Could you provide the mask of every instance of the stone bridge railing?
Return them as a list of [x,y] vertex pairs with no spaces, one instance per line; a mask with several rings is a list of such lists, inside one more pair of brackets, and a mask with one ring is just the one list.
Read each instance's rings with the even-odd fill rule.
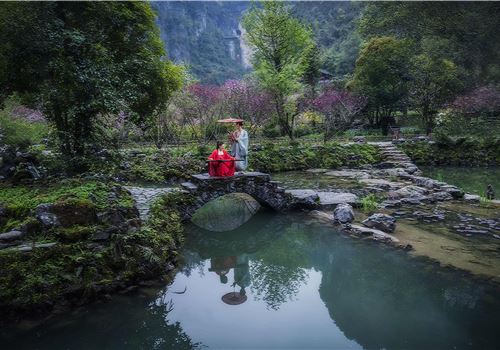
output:
[[193,195],[196,201],[187,207],[183,208],[183,219],[188,221],[194,212],[205,204],[221,196],[232,193],[245,193],[251,196],[262,205],[266,206],[278,211],[287,210],[294,202],[294,198],[282,188],[278,184],[278,182],[272,181],[270,175],[258,172],[247,172],[243,173],[238,173],[231,177],[211,177],[207,174],[202,174],[192,175],[191,180],[181,184],[184,190]]

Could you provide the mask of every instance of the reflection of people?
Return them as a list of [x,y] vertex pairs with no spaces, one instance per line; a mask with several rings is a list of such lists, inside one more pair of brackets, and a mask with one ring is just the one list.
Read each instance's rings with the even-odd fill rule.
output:
[[234,269],[234,277],[235,281],[232,286],[235,287],[237,284],[241,288],[240,291],[241,296],[246,294],[245,287],[248,287],[250,284],[250,276],[248,256],[245,254],[237,256],[237,265]]
[[234,159],[225,149],[225,144],[218,140],[216,148],[208,158],[209,161],[208,172],[210,176],[219,176],[217,177],[233,176],[235,171],[235,164]]
[[236,170],[241,171],[245,170],[248,165],[248,148],[249,140],[247,131],[243,129],[243,123],[239,121],[236,125],[236,131],[230,134],[231,147],[230,152],[232,156],[242,161],[236,162]]

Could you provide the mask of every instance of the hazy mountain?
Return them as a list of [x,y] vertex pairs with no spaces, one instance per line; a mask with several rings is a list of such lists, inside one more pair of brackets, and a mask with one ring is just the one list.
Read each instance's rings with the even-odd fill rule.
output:
[[[176,62],[182,62],[188,64],[193,75],[205,83],[221,83],[228,79],[240,78],[243,74],[251,69],[250,60],[250,52],[244,41],[240,22],[242,14],[251,6],[251,2],[201,1],[176,1],[172,2],[153,2],[152,6],[158,11],[158,24],[170,58]],[[360,41],[355,31],[355,22],[360,13],[361,4],[346,2],[307,2],[291,2],[295,16],[300,18],[311,27],[322,50],[323,67],[336,75],[343,75],[352,71],[359,48]]]

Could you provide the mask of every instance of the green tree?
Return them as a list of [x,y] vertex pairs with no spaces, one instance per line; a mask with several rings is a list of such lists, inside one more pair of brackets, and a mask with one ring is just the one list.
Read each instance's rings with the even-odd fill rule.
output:
[[437,113],[439,108],[456,92],[460,85],[457,66],[449,60],[425,54],[421,54],[414,57],[411,71],[412,81],[410,89],[410,98],[412,105],[418,109],[421,115],[426,128],[427,133],[430,134],[434,124],[434,118]]
[[303,83],[308,86],[309,90],[310,97],[314,98],[316,94],[316,85],[318,84],[320,73],[320,54],[318,46],[314,43],[311,43],[304,51],[302,59],[302,67],[303,71],[302,78]]
[[406,2],[398,1],[388,2],[373,2],[366,4],[359,25],[359,31],[365,39],[381,36],[393,36],[399,39],[409,39],[416,43],[415,49],[417,54],[422,53],[422,44],[429,38],[439,38],[446,43],[446,58],[452,60],[461,70],[468,86],[472,85],[498,82],[500,78],[500,22],[500,3],[494,2],[467,1],[463,2],[436,2],[420,1]]
[[163,58],[165,54],[154,20],[155,16],[148,3],[140,2],[48,2],[30,3],[21,2],[17,3],[1,3],[0,8],[0,75],[3,97],[17,91],[33,104],[41,108],[47,118],[56,126],[64,154],[83,155],[89,144],[98,140],[99,122],[108,115],[124,111],[129,112],[139,125],[147,124],[149,118],[162,108],[172,92],[180,87],[182,80],[182,69]]
[[307,47],[311,45],[312,40],[310,31],[298,20],[292,16],[289,7],[281,2],[262,2],[261,7],[255,6],[244,15],[243,23],[248,41],[254,50],[254,64],[255,74],[262,86],[271,94],[279,125],[284,133],[293,139],[293,130],[295,118],[297,114],[297,102],[291,96],[299,91],[301,87],[301,79],[304,70],[302,58]]
[[365,96],[368,98],[368,117],[370,124],[374,124],[378,126],[382,126],[383,133],[387,134],[389,121],[394,112],[406,107],[408,95],[408,85],[410,69],[410,50],[411,46],[410,42],[403,40],[399,40],[393,37],[377,37],[369,40],[363,47],[357,60],[353,79],[348,83],[348,87]]

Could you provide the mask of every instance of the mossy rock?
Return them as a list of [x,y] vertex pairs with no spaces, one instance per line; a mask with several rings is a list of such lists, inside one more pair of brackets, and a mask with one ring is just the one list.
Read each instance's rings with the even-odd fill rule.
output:
[[86,226],[77,225],[66,228],[62,227],[55,230],[55,234],[61,242],[70,243],[81,241],[84,241],[90,237],[95,231],[96,233],[96,228],[91,226]]

